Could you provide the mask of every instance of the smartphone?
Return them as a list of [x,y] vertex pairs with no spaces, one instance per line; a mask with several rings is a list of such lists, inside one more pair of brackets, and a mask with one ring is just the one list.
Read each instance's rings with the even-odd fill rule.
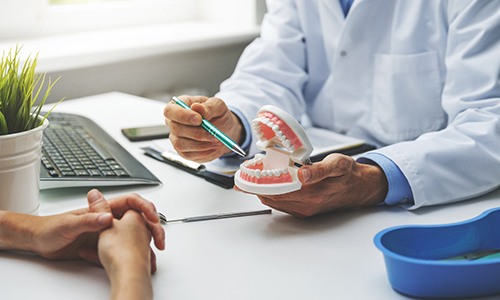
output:
[[139,127],[123,128],[121,131],[126,138],[131,141],[142,141],[166,138],[169,136],[170,131],[169,127],[165,124],[161,125],[147,126]]

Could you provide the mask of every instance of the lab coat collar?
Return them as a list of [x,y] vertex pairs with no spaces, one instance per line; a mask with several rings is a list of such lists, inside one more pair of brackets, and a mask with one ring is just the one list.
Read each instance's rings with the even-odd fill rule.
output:
[[[334,16],[334,18],[336,21],[341,23],[345,21],[346,17],[345,17],[339,0],[324,0],[320,1],[320,3],[325,9],[329,10],[329,13]],[[367,0],[354,0],[350,9],[350,11],[355,10],[357,5],[358,6],[360,2],[369,1]]]
[[333,16],[336,23],[341,24],[345,19],[340,2],[339,0],[323,0],[319,2],[321,7],[322,5],[324,9],[323,10],[320,6],[320,13],[326,10],[326,13]]

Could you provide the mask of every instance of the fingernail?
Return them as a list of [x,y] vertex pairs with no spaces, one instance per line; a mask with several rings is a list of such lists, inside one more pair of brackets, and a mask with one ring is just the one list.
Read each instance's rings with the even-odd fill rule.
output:
[[195,116],[192,116],[190,120],[191,124],[195,125],[199,125],[200,123],[198,115],[193,115]]
[[110,222],[112,218],[112,215],[109,213],[102,213],[104,214],[100,214],[97,219],[99,224],[102,225],[108,225]]
[[90,202],[92,203],[100,199],[101,198],[101,194],[98,190],[94,189],[90,191],[87,196],[89,201]]
[[311,173],[309,169],[306,168],[302,170],[302,177],[303,175],[304,182],[308,182],[311,178]]

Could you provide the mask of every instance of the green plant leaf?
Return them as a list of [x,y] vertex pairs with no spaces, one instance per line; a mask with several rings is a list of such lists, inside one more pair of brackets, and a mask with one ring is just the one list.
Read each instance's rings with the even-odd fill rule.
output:
[[2,112],[0,110],[0,135],[7,134],[8,132],[8,128],[6,120]]
[[[32,129],[40,125],[49,115],[52,111],[64,98],[55,103],[49,111],[44,116],[41,120],[37,119],[41,112],[42,107],[46,102],[52,89],[60,78],[52,82],[50,79],[46,80],[46,74],[37,74],[35,71],[38,61],[38,53],[33,58],[30,54],[21,65],[20,51],[22,47],[18,46],[7,53],[3,52],[0,63],[0,134],[6,134],[24,131]],[[41,92],[45,87],[45,92],[42,97]]]

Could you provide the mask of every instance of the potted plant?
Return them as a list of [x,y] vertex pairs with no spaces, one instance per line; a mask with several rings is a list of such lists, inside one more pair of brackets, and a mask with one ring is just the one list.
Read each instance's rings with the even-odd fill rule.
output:
[[[57,81],[51,82],[50,78],[46,85],[45,74],[36,74],[35,70],[37,63],[38,55],[33,58],[29,57],[21,64],[20,47],[16,47],[15,50],[11,50],[7,53],[3,52],[0,63],[0,210],[5,210],[36,214],[39,206],[39,186],[42,137],[43,131],[48,125],[47,117],[51,111],[42,116],[41,110],[47,99],[51,89]],[[41,91],[45,88],[45,93]]]

